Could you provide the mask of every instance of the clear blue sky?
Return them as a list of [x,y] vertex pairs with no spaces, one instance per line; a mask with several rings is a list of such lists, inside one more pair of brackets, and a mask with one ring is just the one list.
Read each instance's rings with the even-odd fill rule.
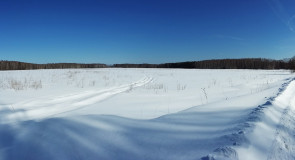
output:
[[0,0],[0,60],[13,60],[37,63],[59,62],[102,63],[156,63],[201,60],[208,59],[231,58],[260,57],[278,59],[295,56],[295,0],[289,0],[67,0]]

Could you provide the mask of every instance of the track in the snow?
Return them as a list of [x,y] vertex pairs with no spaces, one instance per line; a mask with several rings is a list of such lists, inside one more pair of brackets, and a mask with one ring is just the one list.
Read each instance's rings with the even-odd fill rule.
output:
[[9,107],[12,113],[1,119],[3,120],[6,118],[6,121],[10,122],[15,120],[19,121],[20,120],[30,120],[47,118],[55,115],[75,110],[85,107],[89,105],[94,104],[116,95],[127,91],[144,85],[152,81],[151,77],[146,76],[140,80],[132,83],[97,91],[89,91],[72,95],[67,95],[60,97],[53,97],[41,99],[36,99],[27,101],[12,105]]

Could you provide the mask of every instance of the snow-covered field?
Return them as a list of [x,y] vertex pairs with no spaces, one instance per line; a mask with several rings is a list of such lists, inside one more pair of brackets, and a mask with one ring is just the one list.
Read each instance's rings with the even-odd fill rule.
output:
[[4,71],[0,71],[0,159],[14,160],[25,159],[31,160],[50,159],[84,159],[173,159],[177,160],[182,159],[188,160],[203,159],[295,159],[295,81],[293,82],[295,75],[283,70],[197,70],[175,69],[65,69],[63,70]]

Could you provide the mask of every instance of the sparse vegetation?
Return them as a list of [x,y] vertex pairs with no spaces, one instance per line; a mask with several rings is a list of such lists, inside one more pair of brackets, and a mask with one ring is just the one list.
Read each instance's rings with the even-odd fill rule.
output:
[[159,93],[157,92],[159,91],[163,90],[161,91],[166,92],[168,91],[168,87],[162,83],[149,83],[145,85],[144,84],[144,88],[149,90],[153,90],[155,93]]
[[208,98],[206,90],[206,88],[201,88],[206,99],[207,104],[208,102]]
[[0,88],[3,89],[11,89],[15,91],[17,91],[29,89],[36,89],[34,90],[41,89],[42,87],[42,81],[40,80],[29,80],[25,79],[24,81],[8,78],[10,79],[2,79],[0,84]]
[[177,91],[182,91],[186,89],[186,85],[183,85],[179,83],[177,85]]

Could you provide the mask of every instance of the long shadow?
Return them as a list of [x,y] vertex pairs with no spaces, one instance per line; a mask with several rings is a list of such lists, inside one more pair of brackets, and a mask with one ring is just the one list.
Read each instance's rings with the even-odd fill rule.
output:
[[[90,160],[107,159],[113,160],[140,159],[165,159],[173,160],[184,159],[188,160],[203,159],[212,159],[212,155],[234,159],[239,158],[232,146],[247,145],[249,142],[245,134],[251,132],[256,122],[261,121],[260,117],[264,114],[264,109],[272,106],[272,102],[275,97],[270,97],[265,103],[257,106],[252,109],[203,112],[180,112],[176,114],[167,115],[153,120],[135,120],[116,116],[100,115],[90,115],[62,118],[52,118],[39,121],[22,121],[11,124],[0,124],[0,159],[19,160],[39,160],[66,159],[77,160],[86,159]],[[279,94],[283,92],[288,83],[284,83],[279,90]],[[0,116],[5,116],[9,112],[5,109]],[[212,150],[211,155],[207,152]]]
[[[150,159],[195,159],[207,154],[208,150],[214,148],[218,148],[219,146],[230,145],[236,141],[243,141],[243,139],[233,139],[234,136],[228,136],[237,130],[236,126],[241,122],[235,118],[230,120],[227,115],[236,115],[238,111],[219,113],[185,113],[185,116],[181,115],[173,115],[153,120],[141,120],[141,121],[114,116],[103,116],[91,115],[68,118],[53,118],[40,121],[30,121],[20,122],[14,127],[5,125],[1,125],[0,135],[4,140],[0,142],[3,159],[29,159],[27,160],[42,159],[46,160],[53,159]],[[200,116],[210,119],[215,119],[218,117],[216,121],[208,121],[207,125],[200,125],[205,124],[193,119]]]

